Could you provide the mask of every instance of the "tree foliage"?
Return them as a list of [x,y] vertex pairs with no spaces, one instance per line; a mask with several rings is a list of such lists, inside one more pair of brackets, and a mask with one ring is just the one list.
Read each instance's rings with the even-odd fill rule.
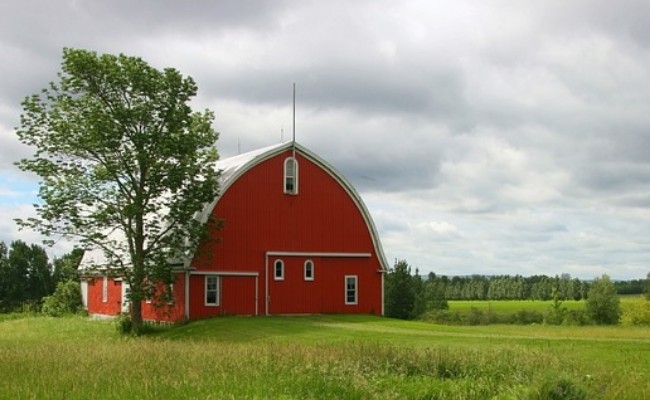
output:
[[[24,309],[35,310],[39,309],[45,297],[53,293],[58,283],[70,279],[77,279],[76,271],[82,253],[79,249],[54,260],[54,266],[49,262],[48,257],[44,248],[35,244],[28,244],[19,240],[15,240],[7,247],[5,243],[0,242],[0,312],[6,312],[19,311]],[[57,274],[57,268],[61,268],[61,272]]]
[[193,112],[188,104],[198,91],[195,82],[172,68],[157,70],[138,57],[101,55],[86,50],[64,49],[62,67],[58,82],[52,82],[40,93],[27,97],[22,104],[24,111],[17,133],[22,142],[35,148],[33,156],[17,163],[22,170],[33,172],[41,178],[39,196],[42,201],[36,206],[37,218],[18,221],[23,226],[35,229],[47,236],[56,235],[76,238],[85,248],[102,248],[110,266],[110,272],[119,273],[129,284],[134,326],[138,330],[142,321],[140,305],[151,282],[169,283],[172,279],[170,261],[193,253],[208,225],[195,219],[195,214],[216,197],[218,173],[215,168],[218,155],[214,145],[218,136],[211,126],[214,117],[212,111]]
[[79,281],[70,279],[70,280],[59,282],[54,293],[50,296],[46,296],[43,300],[42,312],[50,316],[57,317],[66,314],[75,314],[82,310],[82,299]]
[[411,269],[406,260],[396,261],[394,266],[389,272],[386,277],[385,292],[385,312],[386,316],[395,318],[406,319],[418,318],[424,313],[431,310],[443,310],[448,308],[448,304],[444,297],[444,293],[440,287],[436,286],[436,282],[430,275],[427,280],[423,280],[416,268],[415,274],[412,276]]
[[413,279],[409,265],[405,260],[399,260],[394,266],[387,275],[386,280],[385,293],[386,297],[385,312],[386,316],[394,318],[407,319],[411,318],[415,303],[415,293]]
[[7,311],[12,311],[29,304],[37,308],[43,297],[52,293],[55,284],[51,274],[51,266],[48,260],[48,256],[43,248],[35,244],[30,245],[20,240],[16,240],[11,243],[8,249],[4,243],[0,243],[0,309]]
[[587,313],[593,322],[600,324],[617,324],[621,315],[620,300],[613,284],[608,275],[602,275],[601,277],[594,280],[589,290],[586,305]]
[[78,280],[80,277],[78,268],[84,253],[82,249],[77,248],[59,258],[55,258],[53,264],[54,269],[53,272],[53,280],[58,283],[61,282],[65,282],[69,280]]

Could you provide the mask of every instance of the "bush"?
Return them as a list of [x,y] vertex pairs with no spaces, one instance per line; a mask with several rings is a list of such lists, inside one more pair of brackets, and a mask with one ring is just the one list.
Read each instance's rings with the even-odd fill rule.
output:
[[522,309],[513,314],[512,319],[512,323],[517,324],[523,325],[538,324],[542,323],[544,320],[544,316],[540,312],[532,310],[528,310]]
[[71,280],[64,282],[59,282],[54,293],[50,296],[45,297],[42,308],[42,312],[47,315],[57,317],[66,314],[73,314],[77,313],[83,309],[80,285],[77,281]]
[[462,318],[458,312],[451,312],[447,310],[430,310],[421,315],[420,319],[424,321],[429,322],[440,324],[455,325],[462,325]]
[[620,301],[614,285],[607,275],[602,275],[602,277],[595,279],[589,290],[586,305],[587,312],[592,321],[597,324],[618,324],[620,316]]
[[639,300],[632,301],[626,304],[621,317],[621,323],[626,326],[643,325],[650,325],[650,302],[643,299],[637,299]]
[[122,313],[118,316],[117,321],[117,329],[119,333],[126,335],[132,334],[133,332],[133,324],[130,315],[127,313]]
[[578,326],[582,326],[590,324],[590,319],[587,314],[585,310],[568,310],[564,318],[563,324],[565,325]]
[[552,379],[544,382],[541,386],[538,399],[543,400],[587,400],[587,393],[584,388],[568,379],[562,379],[556,380]]
[[560,325],[564,323],[567,313],[566,307],[563,307],[558,292],[554,288],[553,293],[553,301],[551,305],[546,313],[544,317],[544,323],[551,325]]

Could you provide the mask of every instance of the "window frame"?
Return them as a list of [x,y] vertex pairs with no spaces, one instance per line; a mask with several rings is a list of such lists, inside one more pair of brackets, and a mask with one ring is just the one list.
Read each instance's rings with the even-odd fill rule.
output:
[[[221,281],[218,275],[205,275],[204,282],[204,305],[208,307],[215,307],[220,306],[220,285]],[[215,292],[215,302],[208,302],[208,292]],[[215,279],[214,285],[214,289],[209,289],[210,280]]]
[[[276,259],[273,264],[273,277],[275,281],[283,281],[285,278],[285,265],[283,260],[281,259]],[[280,267],[280,272],[281,272],[278,276],[278,264]]]
[[[358,285],[358,275],[345,275],[344,284],[344,297],[346,305],[358,305],[359,293],[358,295],[359,290]],[[354,294],[354,300],[349,302],[349,295],[348,280],[353,278],[354,282],[354,288],[352,289]]]
[[[307,259],[304,263],[304,269],[303,267],[304,275],[304,280],[307,281],[314,281],[315,279],[315,266],[314,262],[310,259]],[[308,271],[309,270],[310,273],[308,277]],[[308,265],[311,267],[308,269]]]
[[[292,156],[285,158],[284,162],[283,187],[283,191],[285,194],[296,195],[298,194],[298,186],[299,178],[298,180],[299,172],[299,166],[298,162],[296,158]],[[293,162],[294,169],[292,175],[289,175],[288,167],[291,162]],[[288,188],[288,183],[289,179],[293,179],[293,188],[291,189]]]

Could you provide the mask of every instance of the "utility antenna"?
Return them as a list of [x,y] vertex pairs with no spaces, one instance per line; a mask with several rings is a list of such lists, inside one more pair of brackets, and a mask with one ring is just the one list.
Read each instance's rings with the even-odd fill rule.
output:
[[281,143],[284,143],[284,130],[282,126],[281,131]]
[[238,154],[241,154],[241,146],[240,139],[238,136]]
[[293,155],[294,161],[295,159],[296,143],[296,136],[295,117],[296,97],[296,84],[294,81],[293,86],[293,135],[292,139]]

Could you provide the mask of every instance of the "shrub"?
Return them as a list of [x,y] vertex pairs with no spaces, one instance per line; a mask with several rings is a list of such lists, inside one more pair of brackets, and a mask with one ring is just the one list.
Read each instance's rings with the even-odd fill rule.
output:
[[564,321],[566,317],[567,311],[566,307],[563,307],[557,290],[553,289],[553,301],[551,305],[545,315],[544,320],[545,323],[551,325],[561,325]]
[[607,275],[602,275],[602,277],[595,279],[589,290],[586,305],[587,312],[592,321],[597,324],[617,324],[620,317],[620,300],[618,296],[614,285]]
[[591,322],[585,310],[568,310],[565,316],[563,323],[564,325],[581,326],[587,325]]
[[643,299],[632,301],[626,304],[621,317],[621,323],[628,326],[639,325],[650,325],[650,302]]
[[133,332],[133,324],[130,315],[127,313],[122,313],[118,316],[117,321],[117,329],[119,333],[126,335],[132,334]]
[[587,400],[587,393],[584,388],[568,379],[563,378],[558,380],[548,380],[542,383],[539,393],[538,399],[543,400]]
[[516,312],[512,317],[513,323],[523,325],[538,324],[544,322],[544,316],[539,311],[529,310],[522,309]]
[[73,280],[69,280],[65,282],[59,282],[54,293],[50,296],[45,297],[42,308],[42,312],[48,315],[57,317],[66,314],[74,314],[82,310],[83,305],[82,304],[81,292],[79,283]]
[[467,316],[466,317],[466,323],[469,325],[479,325],[486,324],[487,320],[482,310],[479,309],[475,307],[471,307],[469,312]]
[[421,315],[420,319],[424,321],[441,324],[456,325],[462,324],[462,320],[460,314],[457,312],[451,312],[447,310],[430,310]]

